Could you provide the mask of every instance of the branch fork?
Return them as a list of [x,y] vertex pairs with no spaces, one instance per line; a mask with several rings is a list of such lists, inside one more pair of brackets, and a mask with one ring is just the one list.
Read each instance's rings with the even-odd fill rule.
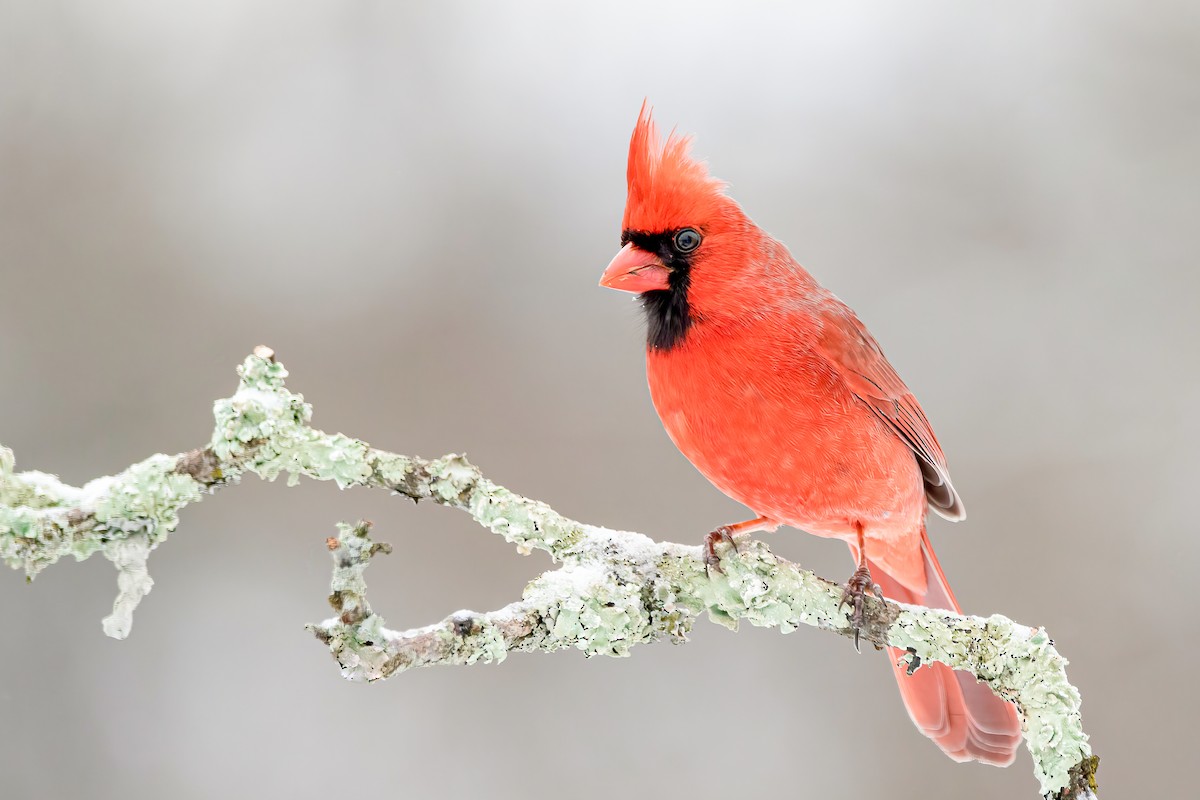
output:
[[[174,456],[157,454],[121,472],[74,488],[42,472],[15,473],[13,452],[0,446],[0,558],[31,578],[66,555],[82,560],[101,551],[117,568],[119,593],[103,631],[118,640],[130,634],[133,611],[153,586],[147,567],[149,555],[178,527],[180,509],[250,473],[272,481],[286,472],[290,486],[303,477],[336,482],[340,487],[367,486],[460,509],[525,553],[544,549],[560,566],[533,579],[519,600],[492,612],[460,611],[435,624],[403,631],[390,630],[367,602],[364,573],[372,558],[391,549],[371,539],[371,523],[339,524],[337,536],[326,540],[334,562],[330,601],[336,616],[308,627],[328,647],[348,680],[378,681],[419,666],[500,662],[510,653],[578,648],[588,655],[627,656],[634,645],[665,640],[681,644],[701,614],[735,631],[740,621],[790,632],[803,625],[854,637],[841,601],[842,587],[775,556],[763,543],[738,536],[738,547],[718,546],[721,570],[707,570],[702,547],[655,541],[639,533],[615,531],[566,519],[541,502],[525,498],[491,482],[459,454],[428,460],[386,452],[339,433],[328,434],[310,427],[312,407],[284,385],[288,373],[269,348],[259,346],[239,367],[240,384],[234,395],[214,403],[215,431],[206,446]],[[1044,630],[1022,626],[1000,615],[982,618],[865,597],[862,638],[880,647],[889,645],[908,652],[910,671],[934,660],[973,674],[1018,708],[1042,795],[1051,798],[1095,798],[1097,763],[1081,725],[1079,692],[1068,682],[1063,659]]]

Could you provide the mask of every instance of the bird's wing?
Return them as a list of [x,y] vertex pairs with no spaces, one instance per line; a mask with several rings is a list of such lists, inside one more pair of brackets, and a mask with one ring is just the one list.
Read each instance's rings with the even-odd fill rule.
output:
[[853,394],[864,403],[907,444],[914,454],[922,473],[927,499],[936,512],[951,521],[965,518],[965,509],[959,496],[950,481],[946,459],[928,420],[915,397],[897,374],[870,333],[850,309],[838,300],[822,313],[822,327],[816,350],[839,371]]

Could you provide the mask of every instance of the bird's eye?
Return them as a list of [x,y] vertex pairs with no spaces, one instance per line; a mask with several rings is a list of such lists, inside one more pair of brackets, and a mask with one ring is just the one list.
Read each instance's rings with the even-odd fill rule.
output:
[[684,253],[690,252],[694,250],[700,245],[702,238],[700,234],[696,230],[689,228],[685,228],[676,233],[674,237],[674,244],[677,250]]

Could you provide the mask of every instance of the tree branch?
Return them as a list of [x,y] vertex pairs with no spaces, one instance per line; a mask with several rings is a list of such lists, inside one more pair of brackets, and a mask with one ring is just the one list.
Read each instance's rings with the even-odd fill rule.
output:
[[[377,681],[417,666],[499,662],[512,651],[551,651],[572,647],[591,655],[626,656],[634,644],[668,640],[681,643],[701,613],[734,630],[740,620],[789,632],[803,624],[852,637],[841,602],[841,587],[774,556],[764,544],[740,536],[737,552],[722,552],[722,573],[708,573],[699,547],[654,541],[638,533],[614,531],[567,520],[542,503],[516,495],[486,479],[462,457],[454,454],[430,461],[377,450],[355,439],[310,428],[311,406],[283,385],[287,373],[269,348],[260,347],[239,367],[240,383],[234,396],[214,403],[215,429],[208,446],[174,456],[156,454],[114,476],[100,477],[77,489],[41,472],[14,473],[12,452],[0,446],[0,557],[30,578],[67,554],[81,560],[101,551],[118,569],[119,593],[103,630],[116,639],[129,635],[133,611],[153,585],[147,570],[148,555],[177,527],[179,509],[249,473],[271,480],[286,472],[290,486],[304,476],[348,486],[371,486],[461,509],[525,553],[541,548],[562,565],[530,582],[521,600],[489,613],[461,611],[434,625],[400,632],[389,630],[367,602],[363,573],[374,555],[391,549],[370,539],[369,523],[339,526],[339,536],[327,540],[334,559],[331,602],[338,615],[310,628],[331,650],[347,679]],[[1054,798],[1094,798],[1096,763],[1081,724],[1079,692],[1066,680],[1065,664],[1044,630],[1025,627],[997,614],[984,619],[868,598],[864,639],[908,651],[912,670],[933,660],[973,674],[1018,708],[1042,794]]]

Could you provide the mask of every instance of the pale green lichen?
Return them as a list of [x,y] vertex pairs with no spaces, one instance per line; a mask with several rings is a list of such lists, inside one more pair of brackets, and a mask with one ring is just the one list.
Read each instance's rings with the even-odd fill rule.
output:
[[[183,506],[196,501],[216,482],[230,482],[247,471],[272,481],[285,472],[291,485],[302,476],[335,482],[341,488],[393,480],[399,485],[418,473],[415,460],[370,450],[366,443],[339,433],[328,434],[309,427],[313,409],[301,396],[285,389],[286,369],[263,347],[239,366],[239,387],[233,396],[214,403],[214,432],[207,449],[191,465],[204,464],[203,456],[213,460],[201,483],[200,472],[180,468],[180,456],[155,455],[115,476],[99,478],[79,489],[41,472],[14,473],[13,452],[0,447],[0,557],[11,567],[24,569],[30,578],[66,554],[82,560],[138,533],[153,547],[178,526],[178,513]],[[449,456],[428,464],[425,491],[442,502],[462,501],[479,473],[461,457]]]
[[371,467],[367,460],[368,446],[363,442],[338,433],[330,435],[309,431],[301,445],[299,452],[290,455],[290,463],[283,465],[289,473],[289,485],[295,485],[300,474],[318,480],[333,480],[341,490],[356,485],[365,485],[371,474]]
[[340,488],[365,484],[372,473],[367,444],[341,434],[326,434],[308,427],[313,408],[301,396],[287,391],[282,381],[288,374],[282,364],[250,355],[239,369],[241,383],[235,396],[214,403],[215,430],[210,446],[217,458],[223,461],[242,460],[240,467],[268,480],[274,480],[282,473],[289,473],[289,485],[294,485],[302,475],[318,480],[334,480]]
[[[470,664],[500,662],[511,649],[550,651],[573,647],[589,655],[626,656],[633,645],[663,639],[684,640],[701,606],[696,602],[690,606],[677,595],[667,576],[670,566],[680,560],[677,554],[666,555],[649,538],[581,526],[576,535],[589,545],[566,555],[563,567],[540,576],[528,585],[520,602],[487,615],[461,610],[437,625],[401,632],[384,629],[380,616],[368,611],[365,617],[343,614],[310,627],[327,643],[348,679],[372,681],[425,664]],[[360,578],[374,547],[354,540],[363,533],[359,526],[340,525],[334,553],[334,608],[344,609],[343,596],[348,588],[366,590]],[[626,558],[613,560],[617,547]],[[352,581],[347,580],[347,569],[353,572]],[[363,597],[360,608],[369,609]]]
[[650,625],[651,620],[642,600],[642,585],[618,580],[600,565],[571,564],[567,567],[545,574],[530,584],[524,595],[526,600],[543,609],[548,620],[551,641],[562,646],[574,646],[589,655],[627,656],[632,645],[655,638]]
[[40,517],[34,509],[22,507],[11,508],[6,506],[0,506],[0,554],[8,566],[15,569],[24,569],[28,575],[33,576],[43,566],[57,559],[46,543],[40,541],[43,526]]
[[569,550],[581,539],[583,525],[564,518],[544,503],[527,499],[485,480],[477,486],[466,508],[476,520],[517,547],[519,553],[527,554],[533,549],[541,549],[557,556]]
[[387,487],[395,487],[406,483],[413,474],[415,467],[412,459],[406,456],[378,451],[374,451],[371,455],[373,472],[381,484]]
[[85,560],[99,551],[104,550],[105,544],[98,536],[82,536],[80,537],[75,537],[71,543],[70,548],[67,554],[71,555],[77,561],[81,561]]
[[80,489],[64,484],[55,476],[38,471],[28,471],[15,476],[12,472],[14,461],[12,451],[6,448],[0,448],[0,505],[36,509],[72,506],[78,502],[82,493]]
[[[334,565],[330,601],[339,615],[309,628],[326,641],[342,668],[342,675],[350,680],[363,681],[379,680],[405,668],[431,662],[468,664],[496,662],[505,659],[509,648],[499,625],[468,612],[459,612],[446,624],[398,634],[386,629],[384,619],[372,611],[365,597],[366,587],[364,572],[374,553],[391,551],[387,546],[372,541],[369,534],[370,524],[361,522],[355,526],[339,522],[337,538],[329,542]],[[412,654],[399,653],[393,645],[398,640],[420,638],[424,645]]]
[[[839,608],[841,588],[777,558],[761,542],[739,542],[739,552],[723,552],[722,573],[709,575],[698,548],[654,542],[640,535],[577,525],[572,547],[559,552],[564,565],[531,581],[519,603],[488,615],[462,611],[439,624],[409,631],[388,631],[374,614],[362,630],[349,629],[332,619],[317,627],[351,680],[377,680],[418,665],[492,663],[513,649],[547,651],[573,647],[589,655],[626,656],[634,645],[664,639],[683,641],[700,612],[733,628],[740,621],[788,632],[801,625],[847,631],[846,610]],[[1052,794],[1070,783],[1069,773],[1091,755],[1079,721],[1079,694],[1067,681],[1063,661],[1041,631],[1030,631],[999,615],[985,619],[902,605],[891,607],[887,621],[875,629],[895,647],[911,647],[923,662],[938,661],[975,673],[1020,707],[1041,790]],[[533,512],[540,528],[567,522],[517,496],[479,482],[469,508],[478,521],[522,544]],[[515,624],[520,633],[505,633],[505,624]]]
[[681,565],[690,562],[671,551],[675,546],[659,544],[640,534],[610,531],[561,519],[557,521],[543,520],[550,529],[559,524],[565,531],[563,541],[571,544],[556,551],[564,563],[563,568],[544,574],[529,584],[522,597],[525,603],[538,609],[539,616],[548,621],[547,643],[551,648],[574,647],[590,655],[627,656],[633,645],[667,639],[683,642],[703,604],[681,584]]
[[331,587],[334,593],[340,593],[354,598],[357,604],[366,593],[365,569],[368,564],[374,544],[369,535],[369,525],[362,523],[355,525],[344,523],[337,523],[338,535],[335,548],[331,550],[335,564]]
[[450,616],[450,625],[437,629],[436,638],[441,646],[455,662],[465,665],[499,663],[507,657],[508,645],[501,627],[493,621],[467,611],[460,611]]
[[[0,553],[8,566],[23,570],[30,578],[67,554],[81,561],[100,550],[110,542],[133,533],[145,533],[158,542],[179,524],[178,513],[181,507],[199,499],[199,485],[189,477],[173,473],[174,459],[161,455],[151,457],[118,475],[95,480],[82,488],[70,487],[39,472],[13,476],[9,470],[2,478],[6,503],[0,506]],[[14,497],[30,500],[28,505],[7,504]]]
[[1080,717],[1081,696],[1068,681],[1065,673],[1066,660],[1058,654],[1044,630],[1024,627],[999,614],[988,618],[964,617],[933,609],[904,606],[887,637],[894,646],[911,649],[923,660],[935,660],[969,672],[988,682],[997,693],[1017,704],[1022,714],[1024,736],[1032,756],[1043,794],[1054,793],[1068,785],[1070,771],[1093,754]]
[[507,645],[499,627],[490,621],[486,621],[480,626],[480,630],[477,636],[477,641],[472,649],[479,655],[468,662],[499,663],[507,657]]
[[[371,485],[465,509],[480,523],[525,552],[542,548],[564,565],[530,582],[521,601],[489,614],[462,611],[433,626],[392,632],[366,602],[363,569],[381,546],[372,542],[364,526],[341,526],[334,547],[333,603],[339,615],[312,628],[332,649],[348,679],[376,680],[419,665],[496,663],[512,650],[578,649],[589,655],[626,656],[634,644],[662,640],[683,641],[700,613],[734,629],[740,620],[788,632],[803,624],[845,632],[847,625],[839,588],[773,556],[764,544],[739,540],[739,552],[723,552],[721,574],[709,575],[698,548],[653,541],[644,536],[583,525],[488,481],[459,454],[428,461],[373,450],[358,439],[311,429],[312,406],[284,387],[287,370],[263,347],[239,367],[240,383],[233,397],[214,403],[215,429],[208,450],[194,451],[186,458],[157,455],[118,474],[75,489],[40,471],[15,474],[12,452],[0,446],[0,558],[31,575],[67,554],[81,560],[101,550],[116,565],[120,590],[104,632],[119,638],[129,634],[134,607],[153,585],[145,566],[150,552],[177,526],[179,509],[246,471],[271,480],[287,472],[289,484],[304,476],[348,486]],[[1079,693],[1066,680],[1064,661],[1046,636],[998,616],[985,620],[926,609],[892,606],[875,632],[894,646],[911,649],[923,661],[940,661],[986,679],[999,694],[1018,703],[1042,792],[1053,793],[1070,784],[1072,768],[1094,763],[1079,717]]]
[[1077,689],[1067,681],[1065,669],[1068,661],[1058,654],[1046,632],[1040,628],[1032,631],[1006,620],[1006,630],[998,632],[992,643],[997,652],[993,662],[997,665],[996,684],[1013,689],[1022,710],[1026,739],[1033,754],[1043,793],[1052,792],[1068,784],[1070,771],[1079,761],[1092,755],[1088,737],[1083,730],[1080,712],[1081,697]]
[[[5,476],[6,496],[16,494],[36,499],[32,505],[0,505],[0,554],[10,567],[24,569],[30,578],[66,554],[82,561],[111,543],[134,533],[144,533],[152,545],[159,542],[178,525],[178,512],[184,506],[200,499],[202,487],[193,478],[174,472],[176,458],[158,454],[116,475],[97,479],[80,488],[64,486],[57,497],[47,496],[48,489],[59,481],[47,481],[41,473],[26,473],[13,477]],[[20,489],[11,488],[19,482]]]
[[[287,371],[266,352],[256,352],[239,367],[240,384],[234,396],[213,404],[216,423],[210,446],[213,463],[208,485],[179,467],[179,456],[155,455],[117,475],[99,478],[80,488],[68,486],[53,476],[34,471],[15,475],[12,451],[0,447],[0,555],[10,567],[24,569],[30,577],[67,554],[81,560],[103,550],[114,562],[127,563],[130,552],[120,542],[142,542],[151,549],[179,525],[178,512],[187,504],[198,501],[214,480],[230,480],[246,469],[271,480],[284,471],[293,479],[301,475],[334,482],[343,487],[365,483],[371,475],[366,444],[341,434],[325,434],[308,427],[312,407],[283,386]],[[118,574],[122,587],[115,614],[105,622],[106,632],[128,632],[130,612],[150,585],[140,577],[132,584],[133,565]]]
[[430,461],[426,470],[430,476],[433,490],[442,501],[450,503],[459,502],[474,485],[479,476],[477,471],[460,454],[452,454]]
[[159,541],[178,526],[178,511],[185,505],[200,500],[202,493],[200,484],[189,476],[175,472],[177,457],[157,454],[110,479],[100,479],[84,486],[85,504],[99,525],[128,533],[145,532],[152,543]]
[[710,581],[702,570],[683,577],[686,585],[693,587],[700,602],[714,622],[736,631],[740,620],[744,620],[757,627],[775,627],[788,634],[802,624],[833,628],[843,627],[844,613],[838,610],[838,601],[831,594],[827,583],[776,558],[762,542],[751,541],[741,545],[737,557],[723,559],[724,580]]

